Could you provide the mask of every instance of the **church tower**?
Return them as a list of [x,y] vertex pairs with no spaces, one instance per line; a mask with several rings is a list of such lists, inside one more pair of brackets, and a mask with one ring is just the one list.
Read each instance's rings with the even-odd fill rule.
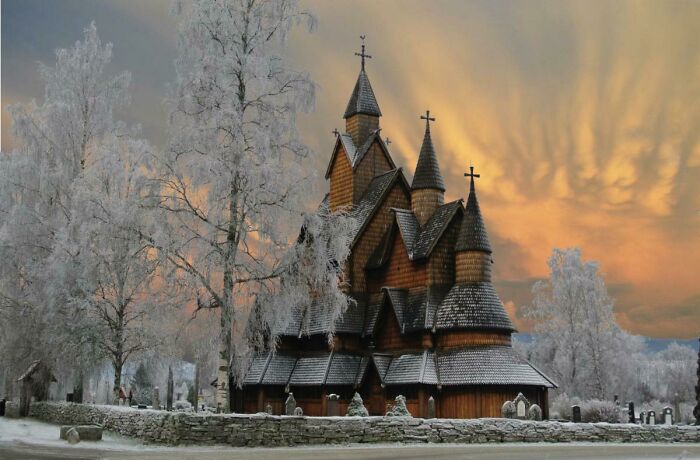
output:
[[364,41],[361,48],[361,53],[354,53],[361,58],[361,69],[351,96],[344,114],[344,118],[346,122],[346,132],[350,135],[355,146],[360,146],[367,140],[368,136],[376,131],[379,127],[379,118],[382,115],[368,77],[365,71],[365,59],[372,57],[365,53]]
[[436,209],[444,204],[444,197],[445,187],[444,183],[431,137],[430,126],[430,121],[435,121],[435,118],[430,117],[430,111],[426,111],[426,115],[419,118],[426,120],[426,125],[423,142],[421,148],[411,188],[411,207],[420,226],[423,226],[433,214]]
[[491,283],[491,256],[492,252],[489,240],[481,213],[475,190],[474,178],[480,176],[473,172],[474,168],[470,165],[470,172],[464,175],[470,177],[470,189],[465,211],[455,248],[456,255],[455,280],[457,284],[466,283]]

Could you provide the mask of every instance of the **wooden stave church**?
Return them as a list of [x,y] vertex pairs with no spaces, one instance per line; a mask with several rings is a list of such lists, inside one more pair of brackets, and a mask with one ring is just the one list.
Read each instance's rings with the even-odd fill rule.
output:
[[361,70],[344,114],[346,133],[338,133],[325,176],[331,187],[324,200],[333,210],[350,208],[359,221],[346,271],[350,295],[356,301],[335,324],[335,334],[331,343],[327,339],[330,319],[322,313],[328,310],[314,300],[304,308],[294,312],[292,322],[279,332],[279,349],[255,356],[240,388],[232,392],[232,410],[247,413],[262,412],[269,404],[275,414],[282,414],[287,393],[292,392],[306,416],[327,416],[327,395],[339,394],[340,414],[344,414],[355,391],[360,393],[371,415],[383,415],[396,396],[402,394],[413,417],[427,417],[429,397],[435,398],[437,418],[500,417],[502,404],[521,393],[542,408],[545,419],[548,415],[548,390],[557,384],[513,351],[510,338],[515,329],[491,283],[492,252],[476,194],[473,169],[470,174],[470,189],[465,207],[462,200],[444,203],[445,188],[431,136],[429,112],[422,118],[426,120],[425,133],[412,183],[407,182],[401,167],[396,167],[387,145],[380,136],[379,119],[382,115],[366,72],[363,46]]

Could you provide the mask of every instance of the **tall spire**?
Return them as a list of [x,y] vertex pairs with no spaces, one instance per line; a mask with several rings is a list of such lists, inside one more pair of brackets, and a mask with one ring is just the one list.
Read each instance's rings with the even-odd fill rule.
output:
[[362,41],[361,52],[354,54],[361,57],[361,69],[344,115],[345,119],[357,114],[364,114],[379,117],[382,115],[367,75],[365,71],[365,59],[369,59],[373,57],[365,53],[365,43],[364,45],[365,35],[361,36]]
[[430,112],[428,109],[425,116],[419,117],[426,120],[426,124],[424,137],[419,156],[412,184],[412,189],[436,189],[445,192],[445,185],[440,170],[439,165],[431,137],[430,128],[430,122],[435,121],[435,117],[430,117]]
[[470,189],[465,211],[458,237],[455,249],[457,251],[480,251],[488,253],[492,252],[485,225],[481,214],[479,205],[476,194],[474,179],[481,176],[478,174],[474,174],[474,167],[470,165],[470,172],[465,174],[466,177],[470,177]]

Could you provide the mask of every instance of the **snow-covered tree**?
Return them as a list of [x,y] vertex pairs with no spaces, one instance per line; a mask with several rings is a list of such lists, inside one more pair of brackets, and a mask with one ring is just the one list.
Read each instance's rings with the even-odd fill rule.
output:
[[[85,30],[83,39],[70,49],[59,49],[56,53],[56,63],[54,67],[40,66],[40,72],[45,84],[45,95],[40,105],[35,102],[9,107],[14,135],[18,141],[18,150],[3,156],[0,172],[0,212],[2,219],[0,226],[0,321],[4,330],[0,337],[2,349],[15,354],[12,358],[20,367],[32,359],[43,358],[47,364],[66,349],[53,342],[57,336],[52,330],[62,325],[49,322],[44,310],[50,303],[55,277],[45,269],[48,261],[56,246],[56,238],[71,220],[73,183],[96,146],[106,134],[118,134],[124,127],[113,119],[114,110],[128,101],[127,89],[130,77],[127,72],[108,77],[105,70],[111,59],[111,44],[102,45],[93,24]],[[75,364],[75,357],[68,362]]]
[[613,302],[608,293],[596,261],[582,261],[580,249],[572,248],[567,250],[554,249],[549,261],[550,275],[548,280],[538,282],[533,286],[534,300],[528,311],[528,316],[535,321],[535,342],[530,350],[531,358],[555,378],[562,389],[571,395],[606,399],[626,388],[634,374],[634,357],[641,353],[643,346],[641,340],[628,334],[617,325],[613,310]]
[[177,285],[165,286],[160,276],[159,260],[149,244],[142,242],[141,234],[154,232],[155,223],[152,218],[153,197],[157,195],[153,189],[154,183],[148,175],[147,159],[153,156],[149,146],[143,141],[133,139],[126,135],[119,136],[109,135],[96,148],[73,185],[72,194],[71,222],[57,235],[57,243],[48,268],[55,275],[55,291],[52,311],[57,319],[66,322],[66,342],[86,343],[95,348],[96,357],[109,359],[113,366],[115,375],[114,387],[119,389],[123,365],[135,355],[152,349],[161,343],[162,318],[169,308],[177,305]]
[[[348,254],[352,222],[347,216],[323,213],[322,220],[307,212],[309,183],[304,161],[309,156],[309,148],[298,140],[296,115],[312,109],[314,85],[307,75],[292,68],[285,57],[284,47],[290,28],[302,22],[311,25],[314,18],[299,9],[297,0],[196,0],[182,9],[176,87],[172,99],[171,129],[172,141],[164,167],[160,208],[166,212],[168,228],[150,238],[154,248],[178,269],[177,275],[190,281],[198,296],[198,308],[217,308],[220,312],[220,362],[218,402],[225,411],[229,409],[229,384],[232,370],[240,372],[245,366],[231,369],[232,359],[243,351],[246,343],[274,342],[274,325],[288,319],[288,312],[296,303],[308,301],[309,294],[330,296],[329,308],[340,313],[348,303],[338,286],[339,270]],[[259,305],[247,341],[236,341],[241,345],[234,351],[231,331],[243,331],[242,323],[253,304]],[[295,244],[292,229],[305,222],[306,233],[315,236],[314,243]]]

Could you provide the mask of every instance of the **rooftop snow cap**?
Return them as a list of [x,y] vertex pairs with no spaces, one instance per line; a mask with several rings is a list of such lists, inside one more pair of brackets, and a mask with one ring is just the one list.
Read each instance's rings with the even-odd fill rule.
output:
[[471,176],[470,183],[470,190],[462,222],[455,249],[457,251],[466,251],[470,250],[479,251],[490,253],[492,252],[485,225],[480,210],[475,190],[474,178],[479,176],[473,174],[473,167],[471,167],[471,173],[466,175]]
[[445,192],[445,186],[440,170],[437,158],[431,137],[429,122],[435,118],[430,118],[428,112],[426,117],[420,117],[426,119],[426,125],[424,137],[419,156],[411,188],[412,190],[421,189],[437,189]]
[[348,118],[356,114],[365,114],[380,117],[381,113],[369,80],[363,66],[360,72],[355,86],[345,112],[344,118]]

